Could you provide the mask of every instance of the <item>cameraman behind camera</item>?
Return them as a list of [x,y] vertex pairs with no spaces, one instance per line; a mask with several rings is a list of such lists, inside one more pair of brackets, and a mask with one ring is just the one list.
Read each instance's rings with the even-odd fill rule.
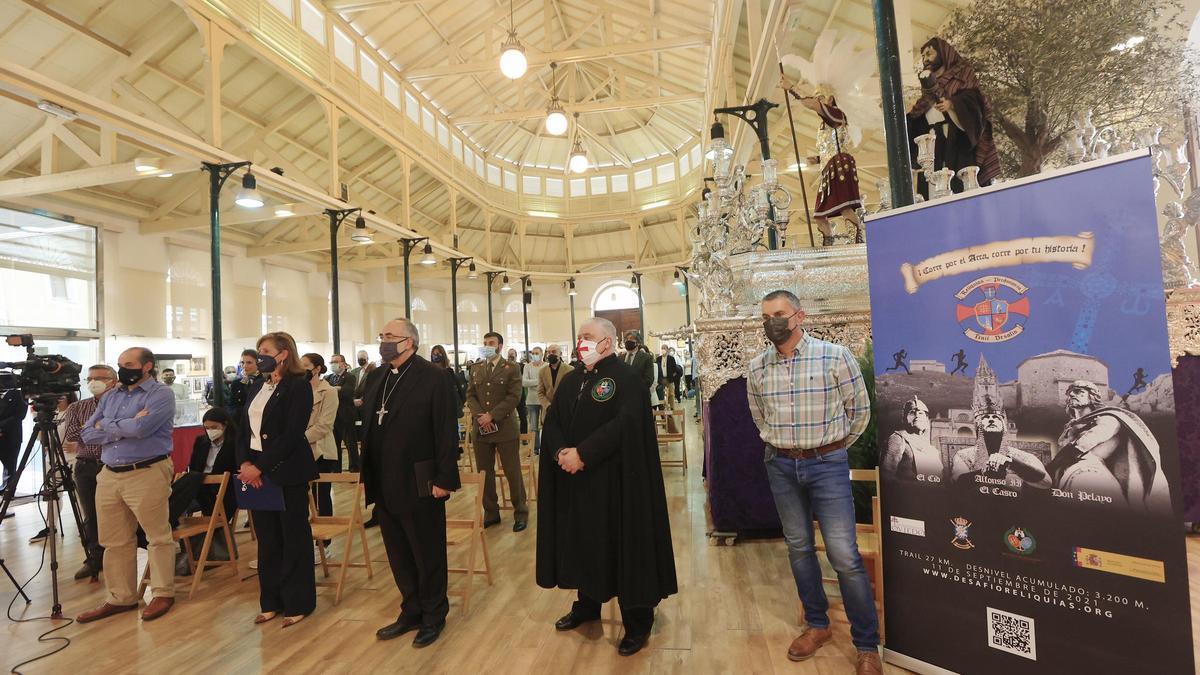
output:
[[[7,489],[9,481],[13,479],[18,461],[22,439],[22,422],[27,414],[28,406],[19,389],[11,389],[0,393],[0,463],[3,467],[3,477],[1,490]],[[8,516],[14,515],[10,512]]]
[[97,479],[103,466],[101,462],[102,446],[86,444],[81,438],[81,432],[86,423],[95,413],[101,398],[118,385],[117,372],[109,365],[99,364],[88,368],[87,387],[93,397],[73,403],[67,408],[64,432],[62,438],[65,450],[76,454],[74,476],[88,544],[87,558],[80,569],[73,575],[76,580],[97,576],[102,568],[103,548],[98,541],[96,506],[96,495]]
[[165,614],[174,603],[175,547],[168,518],[168,503],[173,475],[171,459],[175,396],[169,387],[153,379],[154,355],[148,348],[133,347],[120,354],[118,376],[121,388],[102,397],[94,415],[88,419],[80,435],[82,442],[102,446],[101,459],[104,465],[98,477],[96,497],[99,537],[104,549],[105,584],[108,592],[106,601],[96,609],[81,614],[76,621],[86,623],[138,608],[136,556],[136,531],[139,523],[147,536],[152,599],[141,615],[143,620],[153,620]]

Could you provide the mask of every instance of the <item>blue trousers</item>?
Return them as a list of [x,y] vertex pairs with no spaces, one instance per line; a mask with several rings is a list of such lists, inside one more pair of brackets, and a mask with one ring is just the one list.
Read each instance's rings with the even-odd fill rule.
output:
[[847,451],[843,449],[812,459],[795,459],[779,456],[766,462],[768,479],[781,521],[793,575],[799,596],[803,604],[807,624],[814,628],[829,628],[828,601],[822,585],[822,573],[815,554],[813,520],[819,523],[828,558],[837,575],[846,613],[850,622],[852,641],[859,651],[876,651],[879,644],[878,621],[871,585],[857,547],[854,507],[850,481]]

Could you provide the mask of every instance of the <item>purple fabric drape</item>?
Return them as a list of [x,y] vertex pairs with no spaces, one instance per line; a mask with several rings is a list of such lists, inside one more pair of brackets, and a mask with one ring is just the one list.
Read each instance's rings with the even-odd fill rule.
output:
[[704,411],[709,510],[716,530],[737,532],[761,530],[779,530],[780,523],[763,465],[764,447],[750,413],[744,376],[725,383],[705,406]]
[[1180,471],[1184,510],[1184,520],[1190,522],[1200,522],[1200,356],[1182,356],[1173,372],[1173,381],[1180,462]]

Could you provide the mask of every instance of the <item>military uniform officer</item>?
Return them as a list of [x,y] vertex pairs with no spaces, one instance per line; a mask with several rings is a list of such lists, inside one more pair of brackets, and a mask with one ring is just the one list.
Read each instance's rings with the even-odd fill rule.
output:
[[499,507],[495,483],[495,460],[498,453],[508,483],[514,510],[514,532],[523,531],[527,527],[528,510],[520,465],[518,416],[514,413],[520,401],[522,390],[521,374],[517,364],[506,361],[499,353],[504,339],[499,333],[489,332],[484,335],[483,359],[471,367],[467,399],[467,405],[474,420],[474,444],[477,466],[485,472],[483,503],[485,528],[500,522]]

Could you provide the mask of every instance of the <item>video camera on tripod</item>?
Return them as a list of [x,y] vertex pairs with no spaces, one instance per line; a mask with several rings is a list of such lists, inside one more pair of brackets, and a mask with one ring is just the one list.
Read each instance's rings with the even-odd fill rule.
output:
[[[34,410],[34,429],[26,445],[15,470],[9,477],[0,506],[0,523],[4,520],[14,498],[18,482],[32,455],[35,443],[40,444],[45,470],[45,477],[39,495],[46,503],[47,540],[50,552],[53,597],[52,618],[62,618],[58,591],[57,528],[59,505],[59,492],[65,492],[71,504],[85,554],[90,555],[87,534],[80,519],[80,510],[71,466],[67,461],[54,419],[58,401],[62,397],[79,391],[81,365],[61,355],[40,355],[35,353],[33,335],[9,335],[5,340],[9,346],[26,348],[26,360],[18,362],[0,362],[0,367],[11,372],[0,373],[0,393],[17,389]],[[30,600],[0,558],[0,567],[29,604]],[[98,561],[90,561],[98,569]]]
[[0,391],[19,389],[24,397],[32,403],[37,400],[50,398],[55,401],[62,396],[78,392],[82,366],[61,355],[39,355],[34,352],[34,341],[31,334],[9,335],[5,340],[9,346],[24,347],[27,352],[27,360],[18,362],[0,362],[0,368],[18,372],[0,373]]

